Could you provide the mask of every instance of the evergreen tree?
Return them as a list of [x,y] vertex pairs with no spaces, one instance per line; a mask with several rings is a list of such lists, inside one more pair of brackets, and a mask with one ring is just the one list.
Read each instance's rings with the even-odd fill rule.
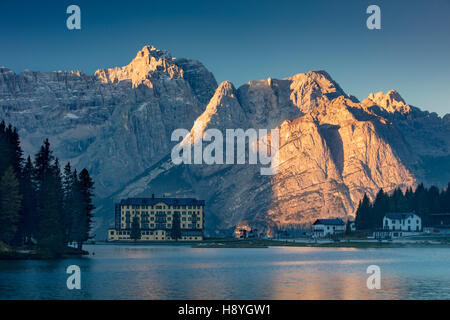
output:
[[11,148],[6,129],[5,121],[1,121],[3,122],[0,122],[0,156],[0,178],[11,165],[12,167],[12,159]]
[[69,161],[64,168],[63,175],[63,219],[65,239],[65,244],[74,241],[73,231],[73,227],[75,220],[75,209],[77,208],[77,204],[75,201],[76,196],[75,193],[78,192],[77,185],[78,181],[75,170],[75,175],[73,174],[71,166]]
[[22,195],[20,194],[19,183],[14,173],[13,167],[11,165],[6,171],[1,178],[0,183],[0,240],[8,244],[12,242],[16,233],[19,220],[19,213],[21,206]]
[[74,223],[75,225],[74,239],[77,243],[78,250],[82,250],[83,241],[84,242],[90,239],[90,232],[92,228],[93,211],[95,208],[93,204],[92,198],[93,198],[94,183],[86,169],[83,169],[80,173],[77,184],[77,197],[76,201],[79,201],[75,215]]
[[381,228],[383,227],[382,222],[383,222],[383,218],[385,215],[389,210],[389,200],[388,196],[384,191],[383,189],[380,189],[375,199],[370,220],[370,228]]
[[135,215],[132,220],[131,227],[130,238],[136,241],[140,239],[141,239],[141,233],[139,217]]
[[441,210],[446,213],[450,213],[450,181],[447,187],[443,193],[442,198]]
[[416,214],[422,219],[422,221],[423,225],[429,213],[428,200],[428,198],[427,191],[422,183],[420,184],[419,184],[414,193],[414,200],[413,198],[414,203],[413,208]]
[[181,238],[181,226],[180,215],[178,212],[173,214],[172,228],[171,233],[171,237],[176,241]]
[[49,141],[46,139],[40,150],[36,155],[35,160],[35,174],[34,174],[37,190],[37,198],[38,222],[39,220],[37,236],[39,245],[48,249],[53,253],[58,255],[63,252],[65,238],[64,233],[62,214],[62,204],[63,194],[62,187],[59,164],[57,160],[55,160],[51,150]]
[[11,163],[13,167],[14,172],[20,183],[20,178],[22,173],[23,161],[23,152],[20,146],[20,141],[18,133],[16,128],[14,128],[10,125],[9,124],[7,131],[8,140],[10,149],[10,153]]
[[372,208],[371,203],[367,195],[365,193],[362,201],[360,201],[358,208],[356,212],[355,224],[357,229],[360,230],[365,230],[370,229],[371,225],[369,224],[371,223],[370,219]]
[[22,177],[20,185],[21,187],[21,192],[23,196],[22,207],[20,212],[19,235],[21,242],[26,244],[30,242],[33,235],[36,235],[37,231],[36,225],[38,225],[36,207],[36,190],[33,179],[34,167],[30,157],[28,156],[24,167],[22,173]]
[[435,186],[431,186],[428,190],[428,202],[429,212],[432,213],[437,213],[441,212],[440,207],[440,193],[439,189]]
[[53,254],[59,255],[63,253],[68,242],[76,241],[81,251],[83,243],[88,239],[91,229],[94,207],[92,202],[94,182],[85,168],[78,177],[76,170],[72,170],[69,162],[66,166],[62,177],[58,159],[53,156],[48,139],[45,140],[39,151],[35,156],[34,165],[30,157],[23,161],[23,152],[20,146],[20,139],[17,130],[10,125],[7,127],[3,120],[0,125],[0,240],[15,245],[30,243],[32,238],[36,240],[39,247],[47,249]]

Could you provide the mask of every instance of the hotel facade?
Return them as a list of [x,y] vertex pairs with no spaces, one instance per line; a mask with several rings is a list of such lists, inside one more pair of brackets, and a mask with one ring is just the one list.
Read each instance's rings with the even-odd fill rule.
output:
[[150,198],[130,198],[122,200],[115,205],[115,227],[108,230],[108,241],[134,241],[131,237],[132,225],[132,221],[137,217],[141,234],[141,238],[136,241],[175,241],[176,236],[172,237],[172,232],[174,229],[174,222],[179,224],[178,240],[183,241],[198,241],[203,240],[204,212],[205,201],[191,198],[156,198],[153,196]]

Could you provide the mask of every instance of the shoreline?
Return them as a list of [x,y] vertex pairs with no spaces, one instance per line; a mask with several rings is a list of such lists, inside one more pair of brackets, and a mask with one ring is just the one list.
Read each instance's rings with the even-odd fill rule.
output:
[[84,250],[79,251],[79,250],[70,247],[66,247],[64,252],[59,256],[52,253],[48,251],[35,249],[23,249],[9,248],[0,252],[0,261],[5,260],[61,260],[76,257],[80,257],[85,256],[90,254],[88,251]]
[[426,239],[407,239],[391,241],[382,241],[363,239],[345,239],[338,241],[328,240],[323,240],[316,242],[305,239],[245,239],[247,240],[229,238],[215,239],[207,239],[200,241],[181,242],[161,241],[142,241],[138,242],[126,241],[116,241],[112,242],[104,241],[100,241],[93,243],[88,243],[88,245],[125,245],[148,246],[162,246],[166,245],[173,246],[188,246],[192,248],[261,248],[278,247],[333,248],[400,248],[412,248],[437,247],[450,248],[450,238],[445,237],[441,239],[432,238]]

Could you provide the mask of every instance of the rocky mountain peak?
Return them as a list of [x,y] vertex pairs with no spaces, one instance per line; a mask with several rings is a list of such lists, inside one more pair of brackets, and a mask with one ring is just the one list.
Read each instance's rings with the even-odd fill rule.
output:
[[302,112],[306,113],[312,110],[316,107],[334,99],[340,96],[346,96],[346,93],[342,89],[331,77],[327,72],[321,70],[317,71],[310,71],[307,73],[300,73],[285,79],[291,81],[290,87],[291,91],[291,100]]
[[174,60],[169,52],[157,49],[153,46],[145,46],[143,49],[139,51],[134,59],[126,66],[119,68],[100,69],[95,72],[95,76],[104,83],[114,83],[124,81],[131,81],[133,87],[143,84],[151,88],[153,88],[152,78],[157,78],[168,77],[173,79],[182,78],[183,76],[183,71],[175,64]]
[[399,93],[395,90],[390,90],[385,94],[381,91],[377,93],[370,93],[367,99],[362,102],[366,104],[375,104],[390,113],[399,112],[403,114],[411,112],[411,107],[406,103]]
[[160,50],[155,47],[151,45],[146,45],[138,52],[136,58],[149,57],[153,57],[157,59],[163,58],[164,59],[168,60],[172,59],[171,53],[165,50]]
[[215,94],[214,97],[227,96],[232,96],[235,94],[236,90],[236,89],[233,84],[229,81],[223,81],[219,86],[217,89]]

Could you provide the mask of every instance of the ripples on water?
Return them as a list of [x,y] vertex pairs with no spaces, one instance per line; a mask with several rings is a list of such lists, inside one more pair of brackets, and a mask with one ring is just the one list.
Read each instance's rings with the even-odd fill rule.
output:
[[[283,247],[263,249],[257,248],[193,248],[180,246],[108,245],[85,246],[88,251],[95,252],[95,256],[59,261],[0,261],[0,299],[450,299],[450,248],[405,248],[375,249],[325,248],[287,248]],[[79,265],[82,273],[82,290],[68,290],[66,286],[67,275],[64,270],[71,264]],[[381,267],[381,290],[368,290],[366,286],[366,268],[373,263]]]

